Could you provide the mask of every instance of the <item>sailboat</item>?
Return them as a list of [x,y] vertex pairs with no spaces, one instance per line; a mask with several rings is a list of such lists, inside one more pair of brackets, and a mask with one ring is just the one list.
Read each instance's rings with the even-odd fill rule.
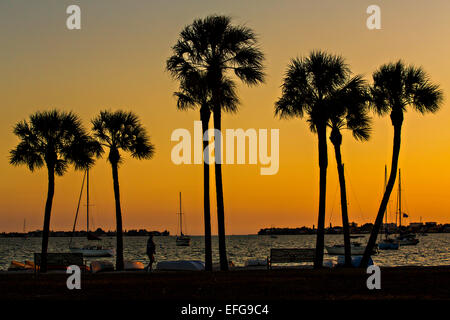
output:
[[[389,238],[388,222],[387,209],[384,214],[385,214],[385,229],[384,231],[385,235],[385,239],[379,242],[378,247],[381,250],[398,250],[399,248],[399,242],[395,239]],[[385,165],[385,175],[384,190],[386,190],[387,178],[387,168]]]
[[[343,244],[336,244],[332,246],[325,246],[326,252],[330,255],[345,255],[345,245]],[[355,256],[359,255],[363,255],[365,250],[365,246],[363,246],[360,242],[352,241],[350,244],[350,254]],[[376,254],[377,252],[375,247],[372,253],[372,254]],[[331,227],[331,222],[330,224],[330,229]],[[355,236],[352,237],[355,238]],[[342,207],[342,202],[341,205]]]
[[90,241],[100,241],[101,239],[95,235],[89,232],[89,170],[86,170],[84,175],[80,194],[76,212],[75,219],[73,227],[72,236],[70,239],[69,248],[72,253],[81,253],[87,257],[108,257],[113,256],[115,252],[114,249],[106,249],[99,245],[87,245],[81,248],[72,247],[73,234],[75,231],[76,224],[78,216],[84,185],[86,180],[86,198],[87,206],[86,204],[87,226],[87,239]]
[[182,211],[181,196],[181,191],[179,194],[180,206],[180,210],[178,214],[179,216],[180,235],[176,237],[176,246],[189,246],[191,238],[188,236],[183,234],[182,227],[182,215],[183,215]]
[[398,229],[400,234],[396,239],[399,243],[401,246],[416,245],[419,243],[419,239],[417,239],[415,234],[409,233],[403,233],[401,229],[401,222],[402,216],[407,216],[403,211],[402,213],[401,200],[401,173],[399,168],[399,174],[398,193],[397,212],[399,219],[399,225]]

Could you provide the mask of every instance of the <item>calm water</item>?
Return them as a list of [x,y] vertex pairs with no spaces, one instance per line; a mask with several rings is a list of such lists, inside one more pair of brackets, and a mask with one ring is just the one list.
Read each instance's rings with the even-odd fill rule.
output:
[[[373,257],[374,263],[384,266],[402,266],[406,265],[425,266],[450,265],[450,234],[430,234],[426,236],[419,236],[420,242],[417,246],[405,246],[396,251],[382,251]],[[238,266],[243,266],[247,259],[265,259],[269,253],[270,248],[277,247],[281,248],[306,247],[313,248],[315,244],[315,235],[281,236],[274,239],[268,236],[247,235],[249,236],[227,236],[227,243],[228,257]],[[193,235],[190,247],[175,247],[175,237],[153,237],[156,245],[156,260],[203,260],[203,250],[204,246],[203,237]],[[0,270],[7,270],[11,260],[23,261],[33,259],[33,252],[40,252],[41,238],[22,239],[18,238],[0,238]],[[135,260],[147,263],[147,257],[145,253],[147,237],[124,237],[124,259],[129,260]],[[50,238],[49,245],[49,252],[68,252],[69,238]],[[342,243],[342,235],[326,235],[325,240],[326,245]],[[217,237],[213,237],[213,260],[218,263],[218,250]],[[115,238],[103,238],[102,245],[111,248],[115,247]],[[84,239],[78,238],[73,241],[76,246],[82,246],[88,242]],[[366,243],[368,236],[358,240],[362,243]],[[113,258],[92,258],[96,260],[103,259],[113,261]],[[336,259],[335,257],[325,255],[325,258]]]

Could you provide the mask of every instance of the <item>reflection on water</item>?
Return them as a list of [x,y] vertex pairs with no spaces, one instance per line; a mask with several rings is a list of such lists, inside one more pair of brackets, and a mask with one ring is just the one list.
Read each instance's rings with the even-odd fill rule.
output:
[[[419,236],[420,242],[417,246],[406,246],[394,251],[383,251],[372,257],[375,263],[382,266],[399,266],[406,265],[423,266],[450,265],[450,234],[430,234],[424,237]],[[243,266],[247,259],[265,259],[269,253],[270,248],[276,247],[281,248],[313,248],[315,244],[315,235],[279,236],[275,239],[268,236],[247,235],[249,236],[227,236],[227,249],[229,258],[237,266]],[[156,245],[156,260],[203,260],[203,251],[204,247],[203,236],[191,236],[191,247],[175,247],[175,237],[162,237],[153,237]],[[40,252],[41,238],[1,238],[0,243],[0,270],[7,270],[11,260],[23,261],[33,259],[33,252]],[[124,237],[124,259],[129,260],[135,260],[147,263],[146,248],[147,237]],[[50,238],[49,245],[49,252],[68,252],[69,238]],[[326,235],[325,240],[326,245],[342,243],[343,235]],[[104,238],[101,242],[104,247],[115,248],[115,237]],[[219,261],[217,237],[213,237],[213,261]],[[87,244],[87,240],[77,237],[74,241],[74,245],[81,246]],[[115,258],[90,258],[96,260],[112,260]],[[365,238],[359,239],[361,243],[366,243],[368,237],[366,234]],[[336,259],[336,257],[325,256],[325,258]]]

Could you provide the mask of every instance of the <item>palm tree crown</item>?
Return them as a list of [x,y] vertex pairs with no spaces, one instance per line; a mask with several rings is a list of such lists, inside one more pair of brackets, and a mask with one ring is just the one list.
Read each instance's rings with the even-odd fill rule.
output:
[[282,87],[282,96],[276,103],[275,113],[283,118],[288,117],[298,117],[303,118],[307,113],[311,131],[316,132],[318,123],[327,123],[330,119],[330,112],[329,107],[335,105],[327,102],[331,100],[339,89],[347,82],[350,72],[349,68],[344,62],[343,57],[328,54],[320,51],[314,51],[307,57],[292,59],[285,76]]
[[[184,110],[200,106],[201,110],[201,114],[205,112],[210,113],[213,111],[212,94],[212,89],[204,72],[191,71],[185,74],[180,74],[178,77],[180,81],[179,91],[175,92],[174,95],[177,99],[177,106],[179,110]],[[230,112],[236,112],[240,102],[236,92],[236,87],[233,81],[229,79],[225,79],[221,84],[221,88],[220,92],[216,92],[220,95],[218,99],[221,101],[222,108]]]
[[334,104],[328,108],[330,111],[330,117],[328,125],[332,130],[332,136],[329,138],[333,139],[333,135],[339,132],[343,129],[347,129],[351,131],[354,138],[360,141],[365,141],[369,139],[371,131],[371,121],[368,112],[371,99],[366,82],[359,74],[351,79],[348,83],[337,92],[336,97],[332,102]]
[[122,159],[118,150],[120,149],[130,153],[133,158],[142,159],[151,159],[154,153],[154,147],[149,138],[144,127],[141,124],[138,117],[133,113],[119,110],[115,112],[107,111],[101,111],[99,116],[92,120],[94,136],[100,142],[102,146],[110,149],[108,160],[112,163],[121,163]]
[[15,149],[11,150],[10,155],[10,163],[14,165],[27,165],[31,172],[44,166],[52,167],[57,175],[62,176],[72,163],[77,170],[86,169],[94,164],[95,160],[95,156],[99,156],[101,152],[100,145],[89,136],[85,131],[79,118],[71,112],[64,112],[54,110],[50,111],[37,112],[31,115],[29,121],[24,120],[16,124],[14,128],[14,133],[21,140]]
[[373,75],[373,86],[371,91],[373,98],[373,107],[378,114],[383,115],[389,112],[405,112],[408,105],[420,113],[435,112],[439,109],[443,98],[443,94],[438,85],[431,83],[427,74],[421,67],[407,66],[401,61],[397,61],[399,62],[386,64],[380,67]]
[[[167,69],[175,78],[179,79],[192,72],[200,73],[204,75],[209,87],[214,90],[214,99],[220,100],[219,93],[222,84],[228,83],[228,88],[235,88],[230,81],[230,71],[247,85],[255,85],[264,81],[263,64],[264,56],[262,52],[257,46],[257,37],[251,29],[244,26],[232,26],[230,17],[213,15],[202,19],[197,19],[190,25],[186,26],[180,34],[180,38],[173,48],[174,55],[167,60]],[[231,111],[236,105],[223,104],[222,108],[231,107]]]

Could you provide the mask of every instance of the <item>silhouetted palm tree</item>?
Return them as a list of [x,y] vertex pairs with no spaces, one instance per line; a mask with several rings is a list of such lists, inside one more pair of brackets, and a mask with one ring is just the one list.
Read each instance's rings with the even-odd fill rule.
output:
[[24,120],[16,124],[14,128],[14,134],[21,140],[14,150],[10,150],[10,163],[13,165],[27,165],[31,172],[44,166],[48,169],[48,190],[45,208],[44,221],[42,239],[42,251],[40,271],[47,272],[47,254],[50,225],[51,212],[55,186],[55,175],[62,176],[67,170],[70,165],[74,165],[76,170],[84,170],[93,165],[95,156],[100,156],[101,150],[100,145],[89,136],[84,129],[78,116],[70,112],[63,112],[56,110],[49,111],[37,112],[31,115],[28,121]]
[[142,159],[151,159],[154,153],[154,147],[149,138],[145,129],[140,122],[138,116],[131,112],[127,112],[119,110],[114,112],[108,111],[101,111],[99,115],[92,120],[93,130],[94,136],[99,142],[103,148],[109,149],[108,159],[112,168],[113,184],[115,200],[116,216],[116,270],[123,270],[124,267],[123,254],[122,213],[121,212],[118,167],[123,161],[120,154],[120,150],[130,153],[133,158]]
[[317,133],[318,137],[319,166],[320,170],[320,188],[318,221],[315,260],[314,266],[317,268],[321,267],[323,263],[324,243],[324,230],[326,195],[326,180],[328,160],[327,153],[327,139],[326,132],[330,117],[330,106],[332,106],[338,89],[345,85],[348,80],[350,72],[342,57],[329,54],[321,51],[313,52],[307,57],[293,59],[289,65],[286,73],[282,87],[282,97],[275,103],[275,114],[281,117],[298,117],[302,118],[307,115],[311,132]]
[[220,137],[221,123],[221,111],[236,111],[236,101],[229,101],[223,85],[225,83],[234,90],[233,74],[247,85],[255,85],[264,81],[264,76],[262,63],[264,58],[262,51],[258,48],[256,36],[252,30],[244,26],[232,26],[230,17],[213,15],[202,19],[197,19],[190,25],[184,28],[180,34],[180,38],[173,48],[174,54],[167,62],[167,69],[174,73],[183,73],[194,71],[205,75],[211,95],[211,102],[213,109],[213,116],[215,132],[215,171],[217,206],[220,264],[221,270],[228,270],[228,265],[226,253],[224,208],[221,163],[221,141]]
[[375,246],[378,235],[390,196],[395,183],[401,142],[401,129],[404,118],[403,114],[408,106],[423,114],[429,112],[434,113],[439,109],[444,96],[438,85],[431,83],[428,76],[421,67],[407,66],[401,61],[397,61],[399,62],[382,65],[373,75],[374,82],[371,90],[374,108],[376,113],[380,115],[385,115],[389,113],[394,130],[392,163],[391,170],[384,194],[381,202],[373,228],[360,265],[362,267],[367,267],[372,252]]
[[365,141],[369,139],[371,129],[370,124],[370,119],[368,115],[368,103],[370,100],[370,96],[368,92],[368,88],[361,76],[355,76],[340,90],[336,94],[336,98],[331,101],[332,105],[330,107],[331,115],[329,125],[331,129],[330,140],[334,147],[340,187],[341,205],[342,218],[344,238],[345,258],[345,266],[351,266],[351,248],[347,201],[347,196],[344,169],[344,165],[342,161],[341,149],[342,139],[341,129],[346,129],[351,130],[354,138],[361,141]]
[[[211,99],[211,91],[208,86],[208,82],[204,74],[192,71],[186,73],[182,72],[180,73],[169,70],[175,78],[180,81],[180,91],[173,93],[177,98],[177,105],[178,109],[183,110],[200,106],[200,117],[202,124],[203,137],[208,129],[208,125],[210,118],[212,108]],[[209,152],[203,152],[204,161],[203,160],[204,184],[204,217],[205,239],[205,270],[212,271],[212,256],[211,233],[210,199],[209,178]],[[234,106],[238,104],[238,100],[233,86],[229,86],[230,83],[223,83],[224,91],[228,100],[227,105]],[[203,151],[207,148],[209,141],[203,139]]]

